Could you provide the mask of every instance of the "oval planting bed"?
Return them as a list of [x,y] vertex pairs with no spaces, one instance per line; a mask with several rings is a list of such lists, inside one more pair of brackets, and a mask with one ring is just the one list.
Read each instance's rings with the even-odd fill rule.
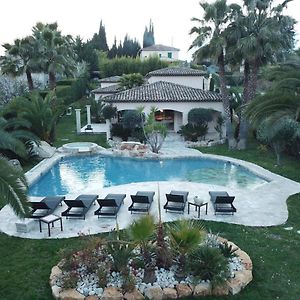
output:
[[[66,252],[63,259],[51,270],[50,281],[53,295],[56,299],[69,300],[93,300],[102,299],[106,300],[137,299],[142,299],[146,298],[155,300],[180,298],[189,296],[226,295],[239,293],[252,279],[252,262],[249,256],[235,244],[223,238],[207,233],[194,222],[185,220],[172,224],[165,230],[162,225],[155,226],[149,215],[133,223],[130,229],[123,232],[114,232],[107,239],[92,238],[86,237],[89,241],[80,252]],[[157,233],[153,239],[153,231]]]

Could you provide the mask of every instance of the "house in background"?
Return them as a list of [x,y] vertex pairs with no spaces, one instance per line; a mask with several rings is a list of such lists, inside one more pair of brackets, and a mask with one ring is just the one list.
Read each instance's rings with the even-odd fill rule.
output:
[[154,45],[142,48],[140,51],[140,58],[143,59],[148,58],[152,56],[157,56],[162,60],[168,61],[170,62],[175,61],[179,59],[179,53],[180,49],[168,46],[160,45],[162,44],[156,44],[158,45]]
[[219,94],[174,83],[163,81],[159,81],[148,84],[128,90],[117,93],[103,98],[104,102],[111,104],[116,107],[120,115],[127,110],[134,110],[140,107],[144,107],[145,114],[149,114],[152,107],[156,107],[158,111],[156,115],[156,120],[167,125],[168,129],[171,131],[179,132],[181,126],[188,124],[188,114],[191,109],[198,108],[211,109],[215,111],[214,120],[208,124],[208,135],[215,134],[214,125],[218,116],[223,113],[222,96]]
[[159,81],[164,81],[187,86],[194,88],[205,90],[209,90],[209,79],[207,75],[207,72],[200,70],[184,67],[169,67],[149,72],[146,76],[149,83],[153,83]]
[[119,92],[120,87],[119,85],[119,81],[121,78],[121,76],[114,76],[105,78],[99,80],[100,86],[100,87],[91,91],[92,95],[93,93],[96,101],[106,96],[111,95],[115,93]]

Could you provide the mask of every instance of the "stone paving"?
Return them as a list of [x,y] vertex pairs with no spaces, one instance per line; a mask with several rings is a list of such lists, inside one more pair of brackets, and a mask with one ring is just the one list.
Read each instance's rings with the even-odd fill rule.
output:
[[[162,207],[166,200],[165,194],[173,190],[178,190],[189,191],[188,201],[193,201],[194,195],[208,202],[208,214],[205,216],[205,207],[201,209],[201,219],[232,223],[250,226],[270,226],[282,224],[288,219],[288,213],[286,201],[290,195],[300,192],[300,183],[288,179],[270,172],[254,164],[239,160],[230,158],[211,155],[206,155],[194,149],[185,148],[183,142],[177,141],[174,143],[166,143],[162,150],[161,158],[172,157],[198,156],[217,159],[221,159],[241,165],[266,178],[270,181],[252,190],[239,188],[229,188],[222,186],[190,182],[178,182],[174,181],[133,183],[129,184],[109,187],[101,189],[85,189],[81,194],[98,194],[100,198],[105,196],[109,193],[124,193],[126,196],[124,203],[119,212],[117,219],[111,218],[98,218],[94,216],[94,212],[98,207],[98,203],[90,209],[86,216],[86,220],[72,219],[63,219],[63,225],[64,229],[61,233],[59,223],[57,221],[51,229],[51,238],[62,238],[75,237],[82,234],[88,235],[115,230],[117,222],[120,229],[126,228],[132,222],[141,216],[141,214],[129,214],[128,209],[131,202],[130,195],[134,194],[138,191],[155,191],[155,196],[150,212],[157,220],[158,212],[158,197]],[[14,215],[13,211],[9,206],[5,206],[0,212],[0,231],[9,235],[36,239],[49,238],[45,225],[41,234],[39,230],[39,222],[36,220],[30,221],[31,231],[22,233],[16,231],[16,223],[24,222]],[[215,216],[208,192],[226,190],[229,194],[236,197],[234,202],[237,212],[233,215],[219,215]],[[27,172],[27,177],[31,183],[42,173],[65,154],[58,153],[53,157],[44,161],[39,165],[29,172]],[[162,209],[162,221],[167,222],[177,220],[183,218],[197,218],[197,213],[192,209],[188,216],[186,207],[185,214],[181,214],[166,212]],[[54,213],[58,215],[67,208],[64,203],[63,206],[58,208]],[[68,194],[65,199],[73,199],[79,195]],[[103,150],[99,152],[107,155],[112,153],[109,151]],[[35,201],[40,200],[36,196]]]

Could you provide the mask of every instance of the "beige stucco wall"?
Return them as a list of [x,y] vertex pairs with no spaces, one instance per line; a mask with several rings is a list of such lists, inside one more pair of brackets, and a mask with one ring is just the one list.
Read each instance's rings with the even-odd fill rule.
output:
[[[144,51],[142,50],[140,54],[140,58],[143,59],[148,58],[152,56],[157,56],[161,55],[160,59],[162,60],[171,61],[175,61],[179,59],[178,53],[180,52],[178,51]],[[172,59],[168,58],[168,52],[171,52],[172,54]]]
[[[195,108],[199,108],[212,109],[217,111],[223,114],[223,106],[221,102],[193,102],[189,103],[163,102],[158,103],[156,102],[148,102],[146,103],[115,103],[112,105],[116,106],[118,111],[129,110],[133,110],[139,107],[143,106],[145,114],[149,114],[151,110],[151,107],[155,107],[159,110],[171,110],[175,111],[174,118],[174,130],[177,132],[182,125],[186,125],[188,122],[188,113],[191,109]],[[209,132],[215,131],[214,128],[215,125],[213,121],[209,125]]]

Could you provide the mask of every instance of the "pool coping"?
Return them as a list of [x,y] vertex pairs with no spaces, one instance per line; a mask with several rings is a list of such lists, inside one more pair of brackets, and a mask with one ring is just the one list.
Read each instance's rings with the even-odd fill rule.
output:
[[[236,165],[242,166],[255,174],[270,181],[262,184],[254,189],[239,188],[229,188],[218,185],[190,182],[167,181],[131,183],[103,188],[88,188],[80,193],[98,194],[101,198],[110,193],[126,193],[125,202],[120,211],[118,217],[118,227],[121,229],[128,227],[130,223],[140,217],[140,215],[131,215],[127,208],[131,202],[130,195],[134,194],[138,191],[154,191],[156,192],[151,212],[156,219],[158,215],[158,198],[161,202],[165,201],[165,194],[170,192],[171,189],[189,191],[189,201],[192,201],[194,196],[198,196],[209,203],[208,215],[201,214],[201,219],[212,221],[243,225],[248,226],[274,226],[282,224],[286,221],[288,217],[287,200],[289,196],[300,192],[300,183],[294,181],[273,173],[255,164],[241,160],[224,156],[220,156],[209,154],[204,154],[197,150],[193,149],[188,155],[183,155],[179,154],[170,156],[168,153],[160,155],[157,159],[195,158],[199,157],[230,162]],[[81,220],[64,220],[64,231],[62,232],[55,227],[50,239],[76,237],[82,234],[88,235],[111,231],[116,228],[116,219],[107,220],[99,219],[90,210],[85,221]],[[9,235],[25,238],[42,239],[49,238],[44,230],[41,234],[36,223],[32,224],[34,228],[28,232],[17,232],[15,223],[22,222],[13,212],[10,206],[6,205],[0,212],[0,230]],[[231,195],[236,196],[235,203],[238,212],[233,215],[214,215],[213,206],[210,202],[208,191],[219,191],[224,189]],[[65,153],[56,152],[53,157],[45,159],[25,174],[29,184],[32,184],[59,160],[63,157],[81,155],[83,154]],[[174,221],[183,218],[197,218],[195,211],[189,216],[186,211],[183,215],[162,212],[162,217],[164,222]],[[115,156],[110,150],[103,149],[91,155],[98,154],[108,156]],[[39,201],[42,197],[29,197],[33,201]],[[59,207],[56,213],[59,214],[66,207]],[[65,196],[72,199],[78,195],[69,194]]]

